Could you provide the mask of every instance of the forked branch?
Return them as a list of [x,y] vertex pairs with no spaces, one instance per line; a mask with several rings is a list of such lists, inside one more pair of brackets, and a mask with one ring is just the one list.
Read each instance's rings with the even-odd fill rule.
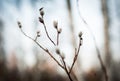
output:
[[36,35],[35,39],[29,36],[22,30],[22,26],[20,22],[18,20],[18,25],[20,29],[24,36],[25,36],[30,39],[34,42],[43,50],[56,62],[61,68],[64,68],[58,61],[49,51],[49,50],[40,45],[37,41],[37,39],[39,36],[37,32],[37,37]]
[[46,34],[48,38],[55,46],[59,44],[59,34],[61,33],[61,29],[62,28],[58,29],[58,22],[56,21],[53,22],[53,24],[55,28],[57,31],[57,44],[55,44],[55,43],[49,35],[47,29],[44,19],[44,12],[43,7],[39,9],[40,13],[41,18],[40,16],[39,18],[39,22],[43,24]]
[[82,36],[82,32],[80,32],[79,35],[79,45],[77,50],[75,47],[75,54],[72,65],[69,72],[70,74],[72,70],[77,59],[79,54],[80,48],[80,47],[82,44],[83,40]]

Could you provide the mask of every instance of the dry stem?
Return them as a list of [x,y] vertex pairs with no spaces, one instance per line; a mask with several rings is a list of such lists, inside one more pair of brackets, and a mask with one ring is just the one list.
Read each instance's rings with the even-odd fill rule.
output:
[[79,16],[82,20],[91,34],[91,36],[93,39],[97,53],[97,54],[100,64],[105,76],[105,80],[108,81],[108,77],[107,70],[104,64],[103,63],[102,59],[101,58],[100,52],[98,48],[94,34],[93,35],[92,31],[89,26],[85,19],[82,17],[79,9],[79,5],[78,1],[80,0],[76,0],[77,8],[77,9]]
[[44,21],[43,17],[42,16],[43,22],[44,23],[42,23],[44,27],[46,34],[49,40],[56,46],[56,45],[49,35],[45,24]]
[[74,81],[73,80],[68,70],[65,62],[63,57],[60,55],[61,58],[64,65],[64,69],[68,76],[70,80],[70,81]]
[[57,30],[57,47],[59,44],[59,34]]
[[[73,60],[73,62],[70,68],[68,68],[65,61],[64,60],[65,58],[63,54],[62,56],[59,50],[57,52],[60,57],[61,57],[62,63],[59,62],[52,54],[51,52],[50,54],[50,51],[42,46],[42,45],[39,44],[39,42],[37,42],[37,38],[41,36],[40,35],[39,33],[41,32],[37,32],[37,34],[35,38],[33,38],[29,36],[22,30],[22,26],[20,22],[18,22],[18,25],[20,29],[24,36],[25,36],[30,39],[34,42],[44,51],[59,65],[66,73],[68,76],[70,80],[70,81],[74,81],[73,80],[71,76],[71,72],[76,61],[80,50],[80,46],[82,45],[82,33],[79,34],[79,44],[77,49],[75,49],[75,56]],[[57,45],[58,47],[59,43],[59,34],[60,34],[62,30],[60,29],[58,29],[57,24],[58,23],[55,23],[55,27],[57,31],[57,44],[55,44],[55,43],[51,38],[48,33],[45,23],[43,17],[44,13],[43,8],[39,9],[41,10],[41,17],[39,17],[39,21],[43,24],[46,34],[49,40],[56,46]]]
[[49,50],[45,48],[38,43],[36,39],[38,38],[36,38],[34,39],[26,34],[22,29],[23,28],[20,28],[22,33],[25,34],[23,35],[27,37],[36,43],[39,47],[47,53],[48,53],[51,58],[62,68],[64,68],[57,60],[49,51]]
[[79,41],[79,45],[77,50],[75,47],[75,54],[72,65],[69,72],[70,74],[72,70],[77,59],[79,54],[80,48],[81,44],[82,46],[82,41],[80,36]]

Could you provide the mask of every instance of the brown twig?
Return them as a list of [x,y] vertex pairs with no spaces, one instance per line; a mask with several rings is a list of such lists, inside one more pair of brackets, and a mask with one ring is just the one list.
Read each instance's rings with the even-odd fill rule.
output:
[[70,80],[70,81],[74,81],[73,80],[68,70],[65,62],[63,57],[60,55],[61,58],[64,65],[64,69],[68,76]]
[[23,36],[25,36],[32,40],[33,41],[43,50],[56,62],[62,69],[64,69],[68,76],[70,80],[71,81],[73,81],[68,70],[67,69],[66,62],[65,64],[64,57],[60,55],[61,58],[64,65],[61,65],[54,56],[50,53],[48,49],[46,49],[39,44],[36,39],[38,38],[36,38],[34,39],[26,34],[22,29],[23,28],[20,28],[22,33],[25,35]]
[[59,45],[59,33],[57,31],[57,45]]
[[37,38],[34,39],[26,34],[22,29],[21,27],[20,29],[24,36],[25,36],[33,41],[43,50],[56,62],[61,68],[64,68],[57,60],[49,51],[49,50],[40,45],[37,41],[38,40],[34,40]]
[[[24,36],[25,36],[30,39],[34,42],[44,51],[59,65],[66,73],[68,76],[70,80],[70,81],[74,81],[73,80],[71,76],[71,71],[76,61],[80,50],[80,46],[82,45],[82,33],[79,34],[79,40],[80,38],[79,43],[78,49],[75,49],[75,55],[72,65],[70,69],[68,68],[67,67],[66,63],[64,59],[65,59],[65,56],[61,54],[59,50],[56,50],[56,53],[60,56],[62,61],[61,60],[62,63],[59,62],[52,54],[52,52],[51,54],[49,50],[45,48],[37,42],[37,38],[40,37],[40,32],[38,31],[36,36],[35,39],[26,34],[22,29],[22,26],[20,22],[18,22],[18,25],[20,29]],[[60,34],[62,30],[60,27],[58,30],[58,24],[56,21],[54,24],[55,29],[56,27],[57,33],[57,44],[54,43],[54,42],[50,37],[47,30],[43,17],[44,15],[43,7],[42,9],[41,7],[40,12],[41,17],[39,17],[39,21],[43,24],[46,34],[48,38],[55,46],[58,45],[59,45],[59,34]]]
[[46,34],[49,40],[56,46],[55,42],[53,41],[49,35],[44,21],[44,17],[42,16],[44,16],[44,12],[43,7],[39,9],[40,13],[41,18],[40,16],[39,19],[39,21],[43,24]]
[[36,41],[37,41],[38,36],[36,35],[35,39],[33,40]]
[[57,47],[59,44],[59,36],[62,31],[62,29],[60,28],[58,29],[57,27]]
[[[59,62],[49,51],[49,50],[40,45],[37,41],[37,38],[40,36],[38,32],[36,36],[35,38],[36,39],[34,39],[26,34],[22,29],[21,22],[19,26],[19,27],[24,36],[25,36],[30,39],[34,42],[43,50],[57,63],[66,73],[68,76],[70,80],[70,81],[74,81],[73,80],[70,74],[71,72],[68,71],[67,66],[64,60],[65,58],[63,54],[62,56],[59,50],[57,52],[61,58],[63,65],[59,63]],[[81,38],[80,36],[80,41],[79,45],[78,50],[75,51],[75,52],[77,56],[75,56],[75,58],[73,59],[75,59],[71,68],[71,71],[73,67],[75,62],[76,62],[78,54],[80,49],[81,43]],[[59,32],[58,31],[58,33],[59,33]]]
[[[49,35],[45,24],[44,21],[43,17],[41,17],[39,17],[39,20],[43,25],[47,36],[50,41],[56,46],[56,45]],[[42,18],[42,21],[40,21],[41,18]]]
[[[68,73],[71,74],[75,81],[78,81],[78,79],[76,75],[72,69],[71,72]],[[70,72],[70,68],[72,67],[68,67],[68,68]]]
[[72,70],[77,59],[79,54],[80,48],[80,47],[82,44],[83,39],[82,38],[82,32],[81,35],[79,37],[79,44],[78,49],[75,49],[75,54],[72,65],[69,71],[70,74]]
[[62,29],[60,27],[58,30],[58,22],[57,21],[53,21],[53,25],[57,32],[57,47],[59,44],[59,34],[61,33]]
[[51,42],[55,45],[56,45],[52,39],[50,37],[47,30],[45,23],[43,23],[45,30],[47,36]]
[[56,46],[57,45],[58,47],[59,41],[59,34],[61,33],[61,29],[62,28],[58,29],[58,22],[56,21],[53,22],[53,24],[55,28],[57,31],[57,44],[55,44],[55,43],[51,38],[48,33],[46,25],[44,20],[44,16],[43,18],[44,14],[43,7],[39,9],[41,17],[39,17],[40,24],[41,23],[42,23],[44,27],[46,34],[49,40]]

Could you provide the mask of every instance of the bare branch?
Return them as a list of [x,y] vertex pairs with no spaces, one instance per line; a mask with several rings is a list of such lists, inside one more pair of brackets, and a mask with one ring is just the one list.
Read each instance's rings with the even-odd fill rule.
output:
[[62,31],[61,27],[59,30],[57,27],[57,47],[59,44],[59,36]]
[[98,49],[97,48],[98,54],[98,59],[99,59],[102,70],[104,72],[105,80],[106,81],[108,81],[108,77],[107,70],[103,62]]
[[49,51],[49,50],[40,45],[36,40],[26,34],[22,29],[23,28],[20,28],[22,33],[25,35],[23,36],[25,36],[32,40],[33,41],[43,50],[56,62],[61,68],[64,68],[57,60]]
[[59,33],[57,31],[57,46],[59,43]]
[[46,34],[49,40],[56,46],[56,45],[49,35],[45,24],[44,21],[43,17],[39,17],[39,21],[43,24]]
[[86,21],[81,15],[79,8],[79,2],[78,4],[79,0],[76,0],[77,8],[77,9],[79,16],[82,20],[86,26],[86,27],[89,31],[91,34],[91,38],[92,36],[95,47],[95,50],[96,48],[98,58],[100,62],[100,64],[105,76],[105,80],[108,81],[107,69],[106,69],[105,65],[104,65],[102,60],[101,57],[100,52],[97,45],[95,37],[91,29],[90,28],[90,27]]
[[[37,42],[37,38],[40,37],[40,31],[38,31],[35,38],[33,38],[28,35],[22,30],[22,26],[20,22],[18,22],[18,25],[20,29],[24,36],[25,36],[30,39],[38,45],[39,47],[40,48],[48,54],[61,68],[65,71],[68,76],[70,80],[70,81],[74,81],[73,80],[71,76],[71,71],[76,61],[80,50],[80,46],[82,45],[82,33],[79,34],[79,40],[80,38],[79,43],[79,45],[77,49],[75,49],[75,57],[74,57],[72,65],[70,69],[68,68],[64,59],[65,59],[65,57],[63,53],[62,55],[59,49],[55,51],[57,52],[56,53],[60,56],[61,59],[60,60],[61,62],[58,61],[48,49],[43,47],[43,46],[38,43],[40,42]],[[41,8],[40,11],[41,18],[40,16],[39,19],[40,23],[42,23],[44,27],[45,31],[46,34],[48,38],[54,45],[55,47],[57,45],[58,47],[59,43],[59,34],[61,33],[62,29],[60,28],[58,28],[58,22],[54,22],[54,26],[57,31],[57,41],[56,45],[55,43],[51,38],[48,33],[47,28],[46,26],[43,18],[44,14],[43,8]],[[74,75],[76,74],[73,75],[76,79],[77,80],[76,76]]]
[[83,40],[81,36],[83,35],[79,36],[79,45],[77,50],[75,47],[75,54],[72,65],[69,71],[70,74],[72,70],[77,59],[79,54],[80,48],[81,44],[82,46],[82,42]]
[[73,80],[68,70],[65,62],[63,57],[60,55],[61,58],[64,65],[64,69],[68,76],[70,80],[70,81],[74,81]]

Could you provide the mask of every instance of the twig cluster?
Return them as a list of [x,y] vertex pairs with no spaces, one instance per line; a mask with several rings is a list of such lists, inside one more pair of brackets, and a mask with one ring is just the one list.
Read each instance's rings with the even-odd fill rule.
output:
[[[73,59],[73,61],[71,67],[68,67],[65,61],[65,57],[64,53],[61,53],[60,49],[56,49],[56,53],[60,58],[61,61],[59,62],[53,55],[49,50],[49,49],[46,48],[41,45],[37,40],[38,37],[40,37],[40,31],[38,31],[36,32],[36,36],[37,37],[33,38],[28,35],[23,31],[21,22],[19,21],[18,20],[18,25],[20,29],[23,34],[23,35],[27,37],[33,41],[44,51],[59,65],[66,73],[68,76],[70,80],[71,81],[73,81],[72,76],[72,75],[75,76],[75,75],[72,71],[73,68],[78,57],[81,45],[82,45],[83,38],[82,37],[82,32],[80,32],[78,36],[79,38],[79,44],[77,48],[75,48],[75,55]],[[56,44],[49,35],[47,29],[44,19],[44,15],[45,13],[43,9],[43,7],[39,9],[40,13],[39,21],[42,25],[43,23],[43,26],[45,30],[46,34],[48,38],[54,46],[58,46],[59,44],[59,36],[62,31],[62,29],[60,28],[58,28],[58,22],[56,21],[53,22],[53,25],[57,32],[57,37]]]
[[61,33],[62,29],[60,28],[58,28],[58,23],[59,22],[55,21],[53,23],[54,28],[57,30],[57,44],[52,40],[48,33],[46,25],[44,19],[44,12],[43,7],[39,9],[40,13],[41,18],[40,16],[39,18],[39,22],[43,24],[46,34],[48,38],[55,46],[59,44],[59,34]]

